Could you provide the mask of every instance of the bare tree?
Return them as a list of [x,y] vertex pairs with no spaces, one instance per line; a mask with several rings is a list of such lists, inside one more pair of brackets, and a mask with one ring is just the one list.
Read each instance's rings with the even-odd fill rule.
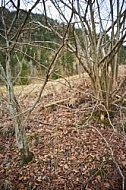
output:
[[[20,74],[22,70],[22,63],[24,59],[24,56],[28,56],[30,60],[34,60],[37,64],[41,65],[41,60],[39,63],[33,55],[29,55],[23,48],[23,45],[28,45],[26,46],[32,47],[36,46],[34,42],[30,39],[29,31],[37,29],[35,27],[31,29],[27,26],[30,26],[30,19],[31,13],[40,2],[40,0],[34,2],[28,3],[28,9],[27,11],[21,8],[22,6],[20,0],[16,2],[9,0],[7,1],[2,1],[0,10],[1,22],[1,28],[0,33],[1,41],[0,54],[4,59],[0,63],[0,79],[6,87],[8,95],[8,109],[15,131],[16,142],[22,159],[22,164],[26,164],[31,161],[34,155],[30,150],[26,138],[26,133],[27,121],[31,113],[39,101],[45,86],[47,82],[55,67],[56,62],[66,42],[66,34],[64,35],[62,43],[60,43],[53,54],[52,58],[50,62],[46,68],[46,73],[45,78],[42,84],[39,94],[36,98],[35,102],[30,104],[30,107],[26,110],[22,110],[22,106],[18,98],[15,94],[14,90],[14,86],[16,79],[18,79]],[[15,78],[13,79],[12,71],[13,69],[13,55],[15,55],[18,66],[19,64],[20,69]],[[9,19],[9,10],[13,10],[13,17]],[[18,53],[19,53],[23,56],[20,58]],[[38,48],[42,48],[41,46]]]
[[[125,39],[126,35],[126,28],[125,24],[126,12],[125,6],[126,6],[125,0],[119,1],[120,0],[115,1],[89,0],[80,1],[68,0],[66,1],[62,0],[58,1],[54,0],[49,0],[55,8],[59,14],[60,23],[61,22],[68,24],[69,17],[71,17],[70,29],[68,33],[68,41],[67,45],[68,45],[70,51],[74,53],[83,69],[89,74],[94,90],[94,95],[97,100],[101,103],[103,103],[108,110],[111,109],[112,99],[112,94],[115,87],[117,83],[118,67],[119,63],[119,51]],[[48,20],[47,22],[49,27],[62,41],[62,34],[57,31],[54,27],[49,25]],[[45,15],[47,12],[46,1],[45,4]],[[71,38],[70,32],[73,32],[72,39]]]
[[[14,85],[12,77],[12,54],[14,54],[15,50],[16,44],[19,40],[23,30],[26,24],[31,12],[36,6],[39,2],[39,0],[37,1],[32,5],[31,6],[29,10],[27,11],[22,10],[20,6],[20,0],[18,0],[16,4],[15,2],[10,0],[11,1],[2,1],[0,10],[1,14],[1,22],[2,26],[1,31],[0,33],[2,46],[1,47],[1,53],[2,53],[5,60],[4,64],[0,63],[0,77],[6,86],[8,94],[8,107],[9,113],[13,123],[15,130],[16,142],[22,159],[24,163],[27,163],[32,160],[33,156],[34,156],[32,152],[29,151],[29,148],[26,141],[26,132],[25,130],[26,124],[24,121],[24,116],[22,115],[22,111],[19,103],[16,96],[15,95],[13,85]],[[21,11],[26,15],[22,21],[21,25],[18,25],[18,28],[15,29],[15,25],[17,22]],[[8,9],[14,9],[15,11],[14,17],[10,20],[8,22],[9,17],[8,13]]]

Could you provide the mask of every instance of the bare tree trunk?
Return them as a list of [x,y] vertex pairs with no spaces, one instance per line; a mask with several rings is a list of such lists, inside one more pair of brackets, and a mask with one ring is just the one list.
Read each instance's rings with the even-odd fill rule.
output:
[[[21,156],[22,162],[22,164],[26,164],[32,160],[34,156],[34,154],[33,153],[29,151],[29,149],[26,138],[26,131],[25,129],[26,125],[24,117],[23,117],[21,108],[17,99],[14,93],[12,75],[12,54],[15,53],[15,48],[24,27],[29,17],[31,12],[36,6],[39,2],[41,0],[38,0],[35,2],[31,4],[31,8],[27,11],[24,11],[25,13],[24,19],[21,24],[16,29],[15,26],[16,22],[19,17],[19,13],[21,9],[20,8],[20,0],[16,2],[12,1],[7,1],[9,2],[3,1],[1,3],[1,13],[0,17],[2,25],[0,36],[1,36],[2,40],[1,50],[5,58],[5,67],[4,69],[1,62],[0,65],[0,69],[1,75],[0,77],[5,84],[7,89],[8,95],[8,107],[9,113],[15,129],[16,143]],[[8,22],[8,13],[10,13],[8,9],[8,4],[12,9],[12,11],[14,7],[16,10],[12,20]]]
[[34,156],[32,152],[29,151],[29,148],[26,139],[25,123],[22,114],[19,104],[14,94],[13,84],[12,79],[11,71],[11,67],[10,62],[11,64],[11,59],[10,52],[7,52],[6,57],[6,76],[7,82],[6,80],[7,85],[8,99],[8,107],[11,118],[12,119],[15,130],[16,141],[21,157],[22,160],[22,164],[25,164],[32,160],[33,156]]

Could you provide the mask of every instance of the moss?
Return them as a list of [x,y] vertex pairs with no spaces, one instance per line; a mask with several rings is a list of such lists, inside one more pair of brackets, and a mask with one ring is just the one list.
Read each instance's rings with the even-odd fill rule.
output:
[[26,165],[31,161],[34,159],[34,154],[33,153],[29,151],[28,155],[27,156],[23,154],[22,157],[22,159],[20,161],[20,166],[22,166]]

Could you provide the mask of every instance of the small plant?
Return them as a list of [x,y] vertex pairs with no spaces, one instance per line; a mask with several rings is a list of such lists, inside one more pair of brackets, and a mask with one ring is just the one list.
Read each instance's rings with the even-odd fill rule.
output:
[[97,175],[101,176],[101,177],[105,175],[107,171],[103,168],[99,168],[97,172]]
[[101,176],[101,177],[105,175],[107,172],[104,168],[94,168],[89,171],[91,176]]

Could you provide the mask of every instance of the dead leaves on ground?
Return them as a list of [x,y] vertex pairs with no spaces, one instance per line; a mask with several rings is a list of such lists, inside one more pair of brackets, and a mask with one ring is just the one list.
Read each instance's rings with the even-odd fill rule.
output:
[[[112,128],[106,126],[105,128],[99,127],[97,123],[90,120],[87,122],[94,106],[94,101],[90,95],[91,91],[89,88],[85,89],[86,93],[75,93],[76,84],[73,90],[63,88],[59,93],[56,91],[48,95],[44,96],[36,109],[30,117],[28,121],[27,135],[27,139],[31,148],[31,151],[34,152],[35,157],[29,164],[22,167],[19,165],[20,160],[17,149],[14,136],[0,136],[1,141],[0,148],[0,188],[3,189],[37,190],[59,190],[57,189],[66,190],[107,190],[112,189],[110,190],[122,189],[122,178],[113,160],[113,156],[119,166],[124,177],[126,177],[126,148],[124,136],[122,132],[118,133],[114,132]],[[77,105],[71,107],[68,102],[64,102],[53,107],[49,108],[44,108],[43,105],[62,99],[66,99],[70,97],[75,98],[81,98],[82,95],[84,101],[80,101]],[[1,119],[4,124],[8,121],[8,116],[6,111],[1,107],[3,110]],[[29,105],[29,101],[22,97],[20,100],[24,109],[26,109]],[[117,111],[116,118],[120,124],[118,112]],[[32,95],[31,100],[35,99],[36,93]],[[42,109],[38,109],[42,105]],[[112,121],[116,121],[114,117]],[[108,145],[105,143],[108,142]],[[115,122],[114,125],[116,127]]]

